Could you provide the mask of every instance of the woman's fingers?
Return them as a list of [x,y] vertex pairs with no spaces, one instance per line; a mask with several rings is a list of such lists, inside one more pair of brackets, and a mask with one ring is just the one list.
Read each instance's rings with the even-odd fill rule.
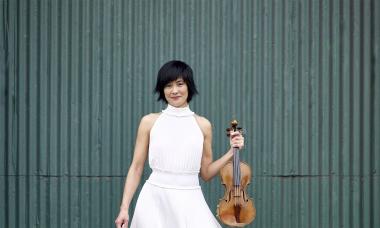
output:
[[244,147],[244,138],[239,131],[231,131],[230,134],[230,146],[233,147],[241,149]]
[[115,220],[116,228],[127,228],[128,220],[128,218],[124,218],[120,216]]
[[116,228],[127,228],[127,226],[128,220],[127,220],[123,222],[116,222],[115,220]]
[[116,228],[122,228],[122,222],[117,219],[115,221]]
[[233,138],[238,135],[240,135],[242,134],[238,131],[230,131],[230,138]]

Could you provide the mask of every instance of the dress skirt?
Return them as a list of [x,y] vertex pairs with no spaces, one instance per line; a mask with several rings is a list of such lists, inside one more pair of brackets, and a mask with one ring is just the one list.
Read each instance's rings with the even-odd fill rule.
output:
[[[153,175],[146,182],[143,187],[138,198],[130,227],[133,228],[222,228],[210,210],[206,202],[200,187],[195,185],[186,185],[186,178],[174,178],[167,176],[162,179],[163,175],[159,174],[155,179]],[[176,179],[182,181],[179,186],[168,185],[164,182],[165,178],[172,181]],[[159,172],[154,172],[152,174],[156,174]]]

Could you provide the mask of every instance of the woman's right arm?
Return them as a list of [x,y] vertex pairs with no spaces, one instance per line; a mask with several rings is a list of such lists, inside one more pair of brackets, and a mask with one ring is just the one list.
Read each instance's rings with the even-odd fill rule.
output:
[[136,142],[135,146],[133,159],[128,172],[125,183],[123,196],[119,214],[115,221],[116,227],[119,228],[123,227],[126,228],[128,224],[129,218],[128,210],[134,194],[138,186],[143,172],[144,166],[145,161],[147,157],[149,141],[149,136],[150,130],[154,122],[158,116],[157,114],[150,114],[145,116],[141,119],[137,134]]

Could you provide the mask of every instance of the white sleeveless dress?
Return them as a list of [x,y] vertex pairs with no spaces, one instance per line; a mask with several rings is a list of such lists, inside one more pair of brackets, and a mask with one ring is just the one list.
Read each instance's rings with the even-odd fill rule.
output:
[[144,185],[139,195],[131,223],[131,228],[221,228],[221,227],[207,205],[200,187],[198,176],[200,170],[203,145],[203,134],[195,118],[194,114],[188,107],[182,108],[177,108],[169,105],[157,119],[152,128],[150,133],[149,154],[149,164],[152,171],[151,175]]

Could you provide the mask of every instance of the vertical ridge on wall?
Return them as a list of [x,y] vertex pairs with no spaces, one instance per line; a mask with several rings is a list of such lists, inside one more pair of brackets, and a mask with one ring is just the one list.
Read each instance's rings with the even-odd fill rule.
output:
[[370,63],[373,64],[370,68],[371,88],[370,86],[371,96],[371,115],[370,119],[371,127],[370,133],[371,137],[370,148],[371,159],[370,170],[370,193],[371,197],[370,204],[370,225],[374,227],[380,224],[380,218],[376,216],[376,211],[380,209],[380,204],[376,203],[380,200],[380,186],[379,181],[380,159],[380,154],[377,152],[380,151],[380,140],[379,135],[380,131],[380,127],[373,127],[380,125],[380,92],[378,88],[380,88],[380,68],[379,64],[380,54],[380,28],[377,22],[380,18],[380,3],[377,1],[370,1],[370,11],[370,26],[370,35],[371,33],[370,41],[371,59]]
[[0,31],[4,31],[0,36],[0,106],[0,174],[0,200],[3,204],[0,204],[0,221],[4,221],[4,223],[9,223],[9,217],[7,207],[6,205],[9,205],[9,197],[8,188],[9,184],[8,180],[6,176],[8,172],[8,167],[9,155],[6,153],[9,149],[10,145],[7,143],[11,137],[8,136],[8,132],[11,133],[13,132],[8,129],[11,129],[12,124],[11,120],[12,114],[11,115],[12,109],[8,109],[10,101],[10,98],[6,96],[7,93],[10,94],[9,89],[12,85],[9,79],[4,76],[12,74],[12,69],[9,69],[8,56],[10,56],[8,43],[10,43],[9,39],[13,39],[12,34],[9,34],[9,26],[10,22],[9,17],[10,17],[9,12],[12,6],[4,1],[0,1]]

